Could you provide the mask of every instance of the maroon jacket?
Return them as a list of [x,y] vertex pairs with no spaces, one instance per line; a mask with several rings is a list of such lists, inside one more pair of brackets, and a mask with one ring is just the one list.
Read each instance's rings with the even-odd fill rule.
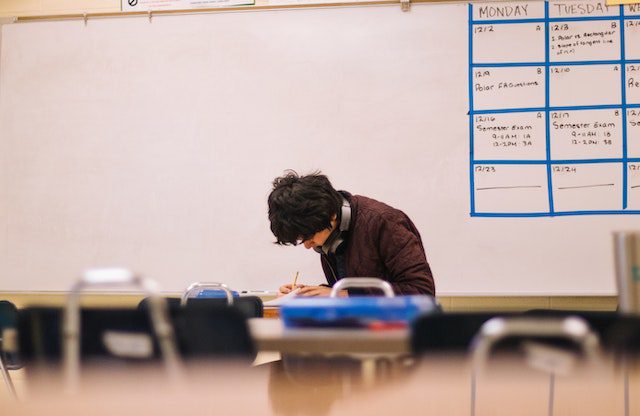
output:
[[[389,282],[397,295],[424,294],[435,296],[435,286],[430,267],[427,261],[420,235],[412,221],[401,211],[378,201],[360,195],[349,195],[345,193],[351,206],[351,219],[344,253],[345,257],[347,277],[379,277]],[[337,274],[326,255],[321,254],[321,262],[328,283],[331,287],[336,281]]]

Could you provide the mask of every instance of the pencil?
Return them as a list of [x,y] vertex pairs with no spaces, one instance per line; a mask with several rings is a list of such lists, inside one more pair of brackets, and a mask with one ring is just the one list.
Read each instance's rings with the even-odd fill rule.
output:
[[295,285],[296,285],[299,274],[299,271],[297,271],[295,275],[293,283],[291,287],[291,291],[293,291],[295,289]]

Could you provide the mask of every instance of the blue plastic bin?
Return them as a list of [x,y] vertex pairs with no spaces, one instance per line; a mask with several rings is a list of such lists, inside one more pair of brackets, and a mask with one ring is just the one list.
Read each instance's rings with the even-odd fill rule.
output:
[[410,296],[382,297],[350,297],[346,298],[330,297],[307,297],[295,298],[282,305],[280,315],[286,327],[340,327],[377,328],[406,326],[420,315],[438,313],[441,309],[433,297],[424,295],[414,295]]

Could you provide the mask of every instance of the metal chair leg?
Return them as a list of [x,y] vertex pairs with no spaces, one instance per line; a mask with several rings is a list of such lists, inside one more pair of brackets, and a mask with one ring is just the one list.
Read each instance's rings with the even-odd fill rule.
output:
[[[17,399],[17,395],[16,390],[6,366],[2,352],[0,352],[0,372],[2,376],[5,386],[6,385],[10,395],[15,399]],[[0,344],[1,346],[1,341]]]
[[470,409],[470,414],[471,416],[475,416],[476,398],[476,391],[477,387],[476,385],[477,381],[476,377],[476,373],[475,369],[473,369],[471,375],[471,388]]
[[556,373],[552,372],[550,373],[549,390],[548,412],[548,416],[553,416],[554,402],[555,379],[555,374]]
[[627,416],[629,415],[629,372],[625,361],[623,370],[624,372],[624,415]]

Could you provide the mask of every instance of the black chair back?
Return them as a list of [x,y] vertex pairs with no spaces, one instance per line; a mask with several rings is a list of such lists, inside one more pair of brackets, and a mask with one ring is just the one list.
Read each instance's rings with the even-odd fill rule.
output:
[[[80,314],[80,356],[83,363],[89,363],[113,361],[150,362],[160,359],[157,339],[153,331],[147,312],[128,309],[101,309],[81,309]],[[63,359],[64,341],[62,328],[64,312],[63,308],[35,307],[21,310],[19,322],[19,339],[20,353],[26,363],[50,364],[61,364]]]
[[[80,324],[81,328],[80,357],[83,364],[111,364],[116,362],[129,364],[158,362],[161,358],[158,340],[147,312],[144,308],[132,309],[86,308],[81,310]],[[212,305],[189,305],[182,307],[178,305],[169,306],[169,312],[176,342],[181,357],[186,360],[191,359],[241,358],[251,360],[255,357],[256,353],[245,318],[239,311],[231,308]],[[62,308],[27,308],[21,312],[19,322],[19,342],[21,355],[27,363],[61,364],[64,350],[62,328],[64,312]]]
[[[229,307],[236,309],[246,318],[260,318],[264,316],[264,311],[262,299],[255,296],[241,296],[239,297],[235,297],[231,306],[228,305],[226,298],[189,298],[187,301],[187,305],[196,304],[206,304],[214,306]],[[182,301],[178,298],[169,297],[171,298],[165,298],[170,308],[179,307]],[[138,305],[139,309],[147,310],[149,299],[147,298],[143,298]]]
[[598,311],[576,310],[544,309],[534,309],[523,312],[523,315],[528,316],[543,317],[562,318],[570,316],[577,316],[585,320],[593,331],[603,340],[606,338],[607,334],[614,323],[621,315],[613,311]]
[[[635,317],[621,315],[616,312],[602,311],[585,311],[546,309],[536,309],[520,313],[500,313],[496,312],[470,313],[445,313],[441,315],[425,316],[417,320],[413,326],[412,337],[412,348],[415,353],[434,352],[466,352],[471,341],[482,325],[488,320],[497,316],[528,316],[545,318],[561,318],[571,316],[577,316],[584,319],[599,337],[605,350],[631,350],[635,344],[640,350],[640,329],[634,331]],[[559,345],[563,341],[558,341]]]
[[231,358],[253,360],[256,355],[256,349],[250,334],[245,315],[239,310],[235,308],[230,308],[225,304],[220,304],[209,302],[189,302],[185,307],[170,308],[170,314],[176,335],[179,349],[184,359],[225,358]]
[[18,323],[18,308],[12,303],[5,300],[0,300],[0,359],[2,359],[7,370],[16,370],[22,368],[22,363],[17,353],[13,352],[5,351],[3,347],[4,343],[3,337],[3,333],[9,333],[7,331],[13,330],[17,331]]
[[[253,296],[242,296],[234,298],[233,303],[230,307],[238,310],[246,318],[259,318],[263,317],[263,303],[260,297]],[[222,307],[229,307],[226,299],[220,298],[189,298],[187,301],[187,305],[194,305],[203,304],[214,305]]]
[[640,356],[640,316],[620,313],[612,311],[580,311],[558,310],[532,310],[525,313],[537,316],[568,316],[572,315],[581,317],[587,321],[592,329],[597,333],[601,341],[601,344],[605,351],[618,355],[624,355],[634,357]]
[[467,352],[474,337],[485,322],[494,317],[499,316],[512,316],[514,313],[495,313],[446,313],[422,316],[416,320],[412,326],[411,337],[411,345],[413,353],[418,355],[426,353],[463,353]]

